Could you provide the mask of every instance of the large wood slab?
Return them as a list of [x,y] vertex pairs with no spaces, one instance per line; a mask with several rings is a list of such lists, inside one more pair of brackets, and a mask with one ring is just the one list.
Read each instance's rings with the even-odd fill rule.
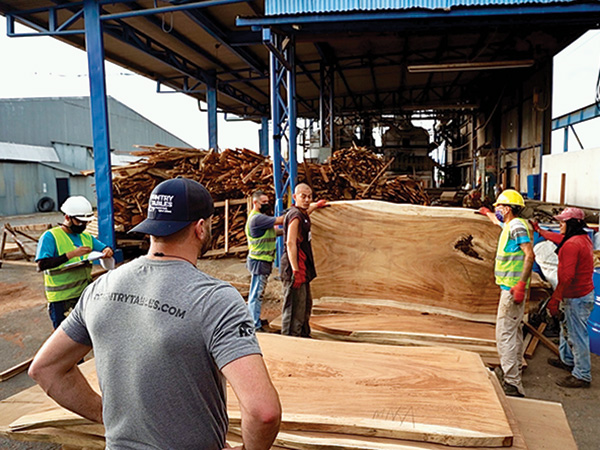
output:
[[[57,421],[68,419],[67,414],[47,396],[37,385],[0,402],[0,434],[14,440],[45,442],[52,442],[76,447],[97,448],[104,448],[103,427],[80,417],[78,421],[63,422],[62,426],[51,425],[47,419],[54,415]],[[514,437],[510,450],[576,450],[576,446],[564,412],[560,404],[526,399],[505,398],[500,394],[498,399],[507,403],[509,407],[504,406]],[[400,450],[420,449],[427,450],[442,450],[447,447],[439,444],[371,437],[364,437],[348,434],[302,431],[281,431],[278,441],[280,448],[313,450],[325,448],[332,450],[352,449],[389,450],[393,448]],[[35,419],[36,414],[41,421],[37,427],[30,423],[29,428],[22,431],[11,429],[10,424],[25,424],[26,416]],[[91,382],[95,384],[95,372],[92,360],[81,366],[83,373]],[[285,346],[291,353],[295,353],[296,348],[291,342],[296,341],[302,346],[312,341],[278,337],[290,343]],[[320,362],[313,359],[306,367],[307,372],[319,372]],[[233,435],[229,435],[230,443],[242,442]],[[343,395],[337,399],[341,403],[345,402],[349,395]],[[451,408],[457,414],[462,414],[462,409]],[[322,396],[330,396],[329,391],[323,390]],[[267,351],[270,345],[263,343],[263,350]],[[358,344],[341,344],[350,347],[354,347]],[[463,391],[456,388],[456,396]],[[42,412],[47,413],[43,418],[38,414]],[[552,427],[548,427],[547,423],[552,423]],[[306,359],[299,361],[306,363]]]
[[[333,432],[440,443],[447,445],[495,447],[511,445],[513,435],[505,413],[481,360],[477,354],[447,348],[407,347],[313,340],[261,334],[259,338],[264,358],[283,405],[283,429]],[[228,410],[233,423],[239,415],[237,402],[232,391],[229,396]]]
[[444,313],[468,319],[494,322],[500,292],[494,282],[493,269],[496,247],[500,229],[490,223],[488,219],[464,208],[447,208],[404,205],[368,200],[363,201],[332,202],[330,207],[315,211],[312,216],[312,242],[318,276],[311,284],[313,298],[330,297],[356,298],[376,300],[394,300],[421,310]]

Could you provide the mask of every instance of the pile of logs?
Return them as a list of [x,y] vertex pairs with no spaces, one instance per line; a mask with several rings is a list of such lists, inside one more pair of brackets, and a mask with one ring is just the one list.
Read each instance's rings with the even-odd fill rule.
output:
[[[169,147],[158,144],[152,147],[142,147],[132,155],[142,158],[138,162],[113,169],[115,223],[117,232],[126,232],[145,218],[150,191],[163,180],[181,176],[193,179],[201,183],[209,190],[215,201],[247,198],[259,188],[273,198],[273,167],[270,159],[246,149],[228,149],[220,153],[198,149]],[[336,151],[326,164],[301,163],[298,168],[299,182],[305,182],[313,187],[315,199],[339,200],[344,199],[376,199],[396,203],[429,204],[429,199],[420,184],[409,176],[394,176],[384,173],[391,162],[385,163],[383,159],[363,147]],[[236,209],[230,213],[238,219],[228,232],[236,237],[228,242],[233,247],[245,243],[243,231],[246,216]],[[224,211],[217,209],[213,225],[213,249],[223,244],[224,228],[218,224],[223,222]]]

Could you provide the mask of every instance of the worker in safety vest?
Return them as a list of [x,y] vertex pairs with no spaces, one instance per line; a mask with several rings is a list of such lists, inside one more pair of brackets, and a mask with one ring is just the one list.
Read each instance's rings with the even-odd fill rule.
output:
[[91,282],[92,264],[87,258],[92,251],[102,252],[102,258],[112,258],[113,250],[89,234],[84,232],[88,222],[94,219],[92,207],[89,201],[83,196],[71,196],[61,205],[61,211],[65,214],[63,223],[45,232],[40,239],[37,246],[36,259],[38,270],[44,272],[45,295],[48,301],[48,310],[55,330],[74,307],[83,291]]
[[495,212],[491,212],[488,208],[483,207],[478,211],[487,217],[494,223],[502,227],[496,256],[495,269],[496,284],[500,286],[501,292],[496,322],[496,340],[503,378],[503,387],[506,395],[524,397],[524,391],[521,379],[522,370],[523,344],[522,321],[524,314],[524,301],[527,295],[534,259],[532,232],[527,221],[518,216],[525,205],[522,195],[515,190],[507,189],[500,194],[494,204]]
[[276,235],[284,234],[282,230],[277,230],[273,227],[283,224],[283,217],[273,217],[269,215],[271,209],[268,195],[259,190],[252,194],[253,208],[249,214],[245,229],[248,245],[247,267],[251,275],[251,281],[248,301],[248,305],[256,331],[264,331],[263,323],[260,319],[263,295],[267,284],[268,278],[271,273],[276,251]]

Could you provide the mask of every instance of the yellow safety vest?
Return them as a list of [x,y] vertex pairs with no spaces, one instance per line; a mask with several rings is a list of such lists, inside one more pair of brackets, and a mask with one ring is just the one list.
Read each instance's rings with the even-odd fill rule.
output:
[[253,216],[259,214],[259,212],[252,210],[249,215],[245,228],[245,231],[247,238],[249,253],[249,257],[256,260],[260,260],[269,262],[273,262],[275,258],[276,248],[276,234],[274,228],[268,229],[262,236],[254,238],[250,234],[250,222]]
[[[507,252],[505,248],[508,242],[510,233],[510,227],[508,222],[503,228],[499,241],[495,263],[495,272],[496,284],[509,287],[513,287],[520,281],[524,267],[525,254],[519,247],[517,251],[513,252]],[[532,240],[532,235],[526,221],[520,218],[516,218],[512,220],[518,220],[522,222],[526,229],[530,240]],[[527,286],[529,286],[530,278],[527,282]]]
[[[87,261],[87,255],[75,257],[55,268],[44,271],[44,279],[46,299],[50,302],[55,302],[78,298],[86,287],[91,283],[92,279],[91,275],[92,269],[91,263]],[[77,248],[71,240],[66,232],[60,227],[55,227],[48,231],[52,234],[55,240],[58,255],[65,254]],[[82,245],[93,248],[93,240],[91,235],[87,233],[80,233]],[[68,266],[81,261],[85,261],[80,265]]]

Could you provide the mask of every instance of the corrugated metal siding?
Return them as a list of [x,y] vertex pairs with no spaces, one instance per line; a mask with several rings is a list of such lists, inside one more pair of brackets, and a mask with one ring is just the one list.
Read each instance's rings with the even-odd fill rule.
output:
[[265,11],[266,16],[281,15],[306,14],[363,11],[392,10],[397,10],[421,8],[426,9],[446,9],[459,6],[479,6],[508,5],[560,3],[573,2],[574,0],[452,0],[265,0]]

